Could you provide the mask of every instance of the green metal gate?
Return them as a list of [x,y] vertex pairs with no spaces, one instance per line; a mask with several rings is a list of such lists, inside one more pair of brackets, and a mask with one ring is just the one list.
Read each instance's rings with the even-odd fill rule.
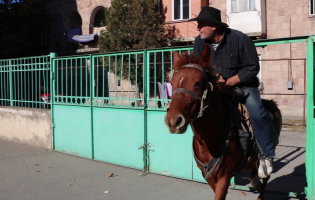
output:
[[[167,84],[172,75],[172,52],[177,51],[190,53],[193,47],[189,47],[169,48],[90,55],[52,58],[51,64],[52,74],[52,116],[54,132],[54,146],[55,150],[84,157],[164,175],[202,182],[205,182],[194,160],[191,145],[193,133],[190,129],[183,135],[170,135],[164,124],[165,111],[170,99],[167,95]],[[302,42],[307,42],[307,72],[308,76],[307,83],[307,144],[306,169],[307,185],[305,192],[308,199],[315,199],[314,184],[315,184],[314,131],[314,36],[309,37],[293,38],[286,40],[263,40],[256,42],[256,46],[264,46],[274,44]],[[231,184],[234,188],[248,190],[243,186],[237,186],[232,178]],[[289,196],[299,196],[291,192]]]

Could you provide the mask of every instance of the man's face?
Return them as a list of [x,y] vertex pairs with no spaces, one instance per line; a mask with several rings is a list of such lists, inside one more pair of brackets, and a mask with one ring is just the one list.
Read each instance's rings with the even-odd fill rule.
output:
[[197,31],[199,31],[201,39],[212,40],[214,40],[215,32],[213,32],[217,29],[216,28],[212,23],[201,21],[196,21],[198,22]]

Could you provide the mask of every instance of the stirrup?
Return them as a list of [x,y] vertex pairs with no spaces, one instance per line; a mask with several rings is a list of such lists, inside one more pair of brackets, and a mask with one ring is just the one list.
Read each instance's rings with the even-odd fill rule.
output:
[[[269,177],[271,173],[272,173],[274,169],[273,164],[273,159],[271,158],[265,158],[261,156],[259,160],[257,160],[256,166],[258,170],[258,177],[261,178],[265,178]],[[259,166],[258,164],[259,161]]]

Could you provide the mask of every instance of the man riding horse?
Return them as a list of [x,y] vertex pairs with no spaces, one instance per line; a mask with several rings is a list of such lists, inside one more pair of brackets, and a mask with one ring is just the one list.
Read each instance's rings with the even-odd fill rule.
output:
[[236,87],[241,88],[244,94],[245,101],[244,103],[250,115],[250,122],[253,128],[255,137],[260,151],[260,155],[258,171],[258,176],[261,178],[266,178],[273,172],[273,159],[275,156],[274,144],[270,135],[271,127],[269,126],[267,112],[263,106],[257,88],[259,85],[257,75],[260,69],[258,57],[256,49],[251,39],[243,33],[237,30],[229,29],[227,24],[221,22],[221,11],[215,8],[204,6],[196,18],[191,19],[188,21],[197,21],[198,24],[197,29],[200,34],[196,37],[193,50],[196,57],[199,57],[206,45],[209,45],[211,52],[211,64],[217,66],[213,69],[214,74],[218,73],[222,74],[224,78],[217,81],[217,83],[222,93],[226,93],[231,88]]

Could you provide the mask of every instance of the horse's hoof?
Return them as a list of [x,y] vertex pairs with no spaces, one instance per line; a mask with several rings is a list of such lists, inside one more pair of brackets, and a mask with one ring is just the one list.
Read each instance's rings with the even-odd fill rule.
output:
[[254,176],[256,177],[250,178],[249,179],[253,188],[258,189],[256,190],[260,191],[262,187],[262,183],[261,182],[257,176]]

